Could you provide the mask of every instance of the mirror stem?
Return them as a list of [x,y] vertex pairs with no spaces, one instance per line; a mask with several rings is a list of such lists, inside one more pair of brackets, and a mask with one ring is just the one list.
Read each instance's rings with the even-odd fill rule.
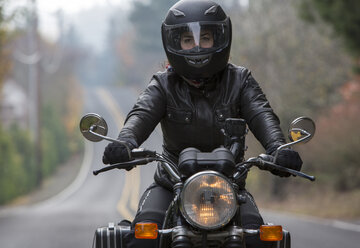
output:
[[310,138],[311,136],[312,135],[304,130],[302,130],[306,135],[306,136],[298,140],[282,145],[278,147],[276,151],[274,156],[273,163],[277,163],[276,162],[278,155],[279,151],[292,146],[296,144],[304,141]]

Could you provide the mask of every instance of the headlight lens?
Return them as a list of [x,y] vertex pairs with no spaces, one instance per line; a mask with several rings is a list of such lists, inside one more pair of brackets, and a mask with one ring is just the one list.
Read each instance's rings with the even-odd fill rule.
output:
[[181,197],[181,209],[182,213],[188,222],[199,228],[208,230],[218,228],[228,223],[234,215],[236,211],[236,195],[230,182],[223,176],[217,172],[209,171],[205,171],[196,174],[188,179],[184,186]]

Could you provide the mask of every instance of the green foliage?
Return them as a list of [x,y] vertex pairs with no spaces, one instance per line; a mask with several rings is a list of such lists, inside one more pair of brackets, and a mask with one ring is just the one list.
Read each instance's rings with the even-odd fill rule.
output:
[[8,37],[8,32],[5,27],[5,25],[6,21],[4,15],[4,8],[5,0],[0,0],[0,93],[1,91],[4,77],[8,72],[10,68],[10,61],[8,52],[6,48],[5,48]]
[[53,107],[47,104],[44,108],[42,119],[43,120],[42,137],[41,145],[43,157],[42,158],[42,168],[43,176],[50,176],[59,164],[65,162],[69,157],[70,153],[68,143],[69,143],[63,123]]
[[17,195],[23,194],[27,189],[27,183],[26,178],[27,176],[26,171],[23,165],[24,161],[16,146],[13,141],[11,134],[2,129],[0,125],[0,128],[0,186],[0,204],[4,203],[8,201]]
[[16,125],[10,126],[8,131],[0,128],[0,204],[5,203],[16,197],[29,192],[39,185],[38,177],[45,178],[51,175],[61,163],[65,162],[72,153],[70,152],[69,140],[66,134],[65,127],[59,116],[53,107],[49,105],[43,109],[43,127],[41,131],[41,163],[40,165],[35,162],[35,155],[36,151],[34,142],[30,138],[28,131],[21,129]]
[[356,57],[360,57],[360,2],[352,0],[301,0],[301,16],[306,20],[311,22],[315,22],[320,19],[327,23],[332,27],[335,34],[341,36],[347,48],[352,56]]
[[[23,129],[17,126],[17,125],[2,127],[0,121],[0,204],[6,203],[18,196],[28,193],[38,187],[42,182],[41,180],[51,175],[56,169],[60,165],[66,161],[71,155],[80,151],[81,145],[79,135],[75,135],[74,121],[81,110],[81,97],[79,92],[73,92],[80,89],[75,86],[74,72],[78,58],[78,50],[75,52],[67,47],[62,51],[64,54],[63,61],[57,73],[45,76],[39,65],[39,74],[41,103],[46,106],[40,108],[40,147],[35,144],[34,139],[30,134],[28,129]],[[13,79],[24,87],[27,87],[28,66],[17,62],[14,63],[14,71],[10,66],[11,44],[9,40],[10,34],[14,42],[26,42],[26,38],[24,33],[18,30],[7,30],[4,26],[5,20],[3,14],[3,6],[6,1],[0,0],[0,91],[3,78],[7,75],[11,75]],[[53,45],[44,42],[39,38],[39,48],[43,54],[55,54]],[[51,52],[43,50],[52,48]],[[72,101],[68,101],[71,97]]]
[[0,0],[0,23],[3,23],[4,19],[3,13],[3,9],[4,5],[3,6],[4,2],[3,4],[4,0]]
[[28,192],[37,185],[36,179],[37,171],[37,167],[35,161],[34,147],[28,131],[20,128],[15,124],[10,127],[10,131],[9,133],[13,144],[16,149],[16,151],[21,159],[21,165],[25,173],[26,177],[21,179],[25,185],[27,189],[22,193]]

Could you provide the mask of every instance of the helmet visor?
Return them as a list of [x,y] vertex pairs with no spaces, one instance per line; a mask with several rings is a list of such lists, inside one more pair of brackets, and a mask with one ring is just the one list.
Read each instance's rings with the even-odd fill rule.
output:
[[224,22],[194,22],[175,25],[164,25],[165,37],[165,41],[166,47],[169,52],[185,55],[199,55],[209,53],[220,50],[228,45],[230,37],[229,36],[229,23],[227,18]]

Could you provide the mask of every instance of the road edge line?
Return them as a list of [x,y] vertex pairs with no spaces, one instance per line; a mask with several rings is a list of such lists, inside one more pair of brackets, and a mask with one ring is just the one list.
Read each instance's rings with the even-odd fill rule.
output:
[[85,181],[90,170],[91,162],[93,158],[93,150],[94,146],[92,143],[85,140],[84,143],[84,155],[81,167],[79,172],[74,181],[67,187],[62,191],[54,196],[48,199],[38,203],[31,206],[32,208],[49,207],[58,204],[67,199],[77,191],[82,185]]

